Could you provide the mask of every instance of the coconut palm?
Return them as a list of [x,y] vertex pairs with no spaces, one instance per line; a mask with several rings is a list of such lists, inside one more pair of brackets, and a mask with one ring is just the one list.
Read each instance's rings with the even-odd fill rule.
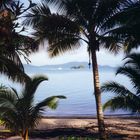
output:
[[65,99],[65,96],[53,96],[46,98],[42,101],[37,103],[34,103],[34,96],[37,89],[40,83],[46,80],[48,80],[48,78],[43,76],[35,76],[26,83],[24,88],[20,95],[14,88],[10,89],[6,88],[0,88],[0,119],[4,122],[3,124],[4,126],[17,134],[19,134],[22,136],[23,140],[28,140],[28,131],[34,128],[38,125],[40,118],[41,120],[42,115],[46,108],[49,108],[54,109],[57,107],[58,99]]
[[123,66],[119,68],[118,69],[116,73],[116,74],[120,74],[126,76],[130,80],[132,87],[132,89],[128,89],[125,85],[122,85],[116,82],[112,81],[105,83],[101,88],[103,93],[104,92],[110,92],[116,95],[111,99],[108,100],[104,105],[104,110],[108,108],[109,108],[114,111],[114,110],[118,109],[122,109],[131,111],[132,112],[136,112],[140,113],[140,54],[136,54],[134,53],[129,55],[124,59],[126,60]]
[[125,6],[125,10],[121,12],[116,14],[112,19],[108,20],[108,23],[105,23],[107,24],[109,23],[110,25],[114,26],[115,23],[116,27],[116,28],[113,29],[109,34],[113,36],[118,36],[124,43],[125,48],[124,49],[126,53],[129,53],[132,49],[136,48],[137,49],[139,47],[140,43],[140,11],[140,1],[138,0],[133,0],[126,4]]
[[[97,115],[98,119],[98,123],[100,134],[101,139],[104,139],[105,135],[104,118],[102,110],[101,100],[101,96],[99,80],[98,67],[97,61],[96,52],[100,50],[100,48],[104,48],[112,52],[117,53],[121,47],[117,36],[113,37],[109,35],[110,27],[110,22],[106,25],[107,21],[109,20],[118,13],[122,11],[124,6],[129,0],[72,0],[43,0],[47,2],[42,4],[32,8],[32,9],[27,16],[25,23],[27,25],[31,25],[36,31],[34,34],[39,41],[42,42],[46,39],[49,43],[48,52],[51,57],[58,55],[67,51],[79,48],[82,40],[87,44],[89,55],[92,61],[93,77],[94,81],[93,83],[95,92],[94,92],[96,100]],[[52,4],[57,5],[59,13],[51,13],[50,9],[48,8],[47,4]]]
[[14,2],[14,0],[1,0],[0,5],[0,9],[4,9],[6,7],[4,6],[9,6],[10,4]]
[[[22,65],[21,61],[19,57],[21,55],[23,55],[26,60],[28,58],[26,58],[32,49],[33,50],[37,49],[37,43],[35,47],[35,41],[31,37],[22,34],[25,30],[24,26],[23,28],[22,28],[20,23],[16,20],[19,20],[24,12],[25,12],[32,7],[32,3],[31,2],[27,8],[22,7],[24,6],[22,2],[21,4],[20,1],[13,1],[14,3],[14,5],[11,5],[8,7],[5,6],[4,10],[0,10],[0,37],[1,35],[0,41],[0,45],[2,52],[3,50],[2,54],[7,56],[7,57],[13,61],[18,65]],[[5,2],[9,2],[8,0]]]
[[0,55],[0,73],[5,75],[9,77],[8,78],[14,81],[16,81],[22,83],[23,83],[29,80],[30,79],[28,75],[24,73],[24,69],[20,68],[11,60],[2,55]]
[[[8,75],[8,77],[14,80],[16,80],[20,82],[25,82],[26,77],[28,80],[28,76],[24,73],[24,68],[21,61],[20,56],[22,55],[28,62],[28,58],[27,57],[30,52],[36,50],[37,48],[37,44],[32,38],[21,34],[24,30],[24,28],[23,28],[18,31],[16,30],[21,27],[17,21],[22,14],[30,7],[31,9],[31,2],[28,8],[23,8],[23,4],[19,3],[19,1],[14,1],[4,0],[6,1],[1,1],[0,6],[0,73],[2,73]],[[15,4],[11,5],[11,2]]]

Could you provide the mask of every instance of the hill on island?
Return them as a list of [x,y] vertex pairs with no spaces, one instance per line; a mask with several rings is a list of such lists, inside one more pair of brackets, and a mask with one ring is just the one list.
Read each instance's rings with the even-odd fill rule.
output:
[[[42,71],[43,73],[43,71],[52,70],[89,70],[89,66],[87,62],[71,62],[67,63],[54,65],[50,65],[36,66],[28,64],[24,64],[25,71],[28,72]],[[113,71],[117,68],[109,66],[105,65],[103,66],[99,65],[99,70],[102,71]]]

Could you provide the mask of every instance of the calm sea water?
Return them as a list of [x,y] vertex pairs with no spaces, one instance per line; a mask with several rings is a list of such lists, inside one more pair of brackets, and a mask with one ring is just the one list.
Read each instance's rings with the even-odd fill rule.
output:
[[[55,110],[48,110],[43,114],[46,116],[95,116],[96,114],[95,100],[93,92],[94,91],[93,87],[92,72],[91,70],[51,70],[49,71],[45,70],[47,71],[36,72],[32,73],[28,71],[29,76],[30,75],[41,74],[47,75],[49,77],[49,81],[44,81],[46,82],[41,83],[35,95],[35,102],[38,102],[42,100],[47,97],[54,95],[64,95],[68,98],[64,100],[60,100],[59,103],[58,108]],[[129,82],[127,81],[129,80],[124,77],[120,76],[115,77],[115,72],[111,71],[107,72],[108,71],[100,71],[100,80],[101,84],[103,83],[111,80],[115,80],[127,86],[129,86]],[[17,88],[20,92],[22,85],[10,82],[4,77],[2,77],[2,83],[3,83],[9,86]],[[103,93],[102,96],[102,103],[104,103],[110,98],[114,96],[113,94],[109,93]],[[108,109],[105,113],[106,115],[109,114],[125,114],[127,113],[121,110],[119,110],[114,112],[110,112]]]

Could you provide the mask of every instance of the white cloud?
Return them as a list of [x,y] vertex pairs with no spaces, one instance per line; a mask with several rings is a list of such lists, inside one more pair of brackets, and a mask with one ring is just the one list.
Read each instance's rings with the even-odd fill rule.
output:
[[[88,56],[87,49],[86,47],[83,47],[79,48],[80,49],[74,51],[70,51],[64,54],[53,58],[49,58],[46,50],[41,50],[38,52],[30,55],[29,58],[31,60],[31,64],[34,65],[38,65],[38,66],[42,65],[53,64],[60,64],[70,62],[76,61],[81,62],[86,61],[84,62],[88,62]],[[97,52],[97,56],[98,64],[101,65],[105,65],[116,66],[121,64],[121,59],[122,61],[123,55],[121,54],[116,56],[104,50],[99,51],[101,52]],[[26,63],[25,60],[24,61],[22,57],[22,62],[25,63]]]

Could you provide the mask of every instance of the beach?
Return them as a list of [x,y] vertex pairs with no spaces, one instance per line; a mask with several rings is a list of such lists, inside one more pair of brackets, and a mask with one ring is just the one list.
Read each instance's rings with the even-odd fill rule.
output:
[[[89,136],[90,138],[97,135],[97,119],[95,118],[71,117],[59,117],[61,118],[55,117],[47,118],[42,118],[38,126],[31,134],[30,140],[38,140],[45,139],[54,140],[58,140],[63,136],[69,135],[81,137],[87,137]],[[106,117],[105,120],[106,130],[109,136],[110,137],[115,140],[139,140],[140,138],[140,118],[136,117],[116,117],[112,116],[114,117]],[[21,138],[19,138],[14,136],[7,138],[7,140],[16,140]],[[4,129],[4,127],[1,127],[0,130]]]

